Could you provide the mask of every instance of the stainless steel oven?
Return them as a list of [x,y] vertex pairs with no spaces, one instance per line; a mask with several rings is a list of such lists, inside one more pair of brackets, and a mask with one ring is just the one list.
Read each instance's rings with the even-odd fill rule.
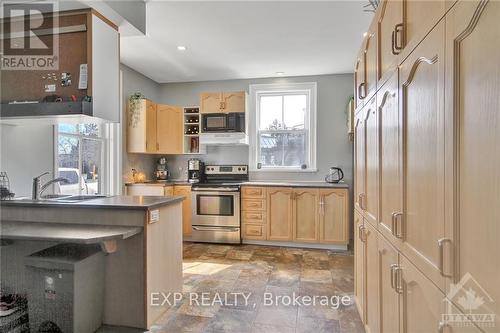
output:
[[195,186],[192,189],[192,241],[209,242],[240,243],[240,190],[239,186],[210,187]]
[[204,172],[205,176],[203,182],[192,185],[192,233],[191,240],[201,242],[228,243],[241,243],[240,204],[240,183],[248,180],[248,165],[205,165]]

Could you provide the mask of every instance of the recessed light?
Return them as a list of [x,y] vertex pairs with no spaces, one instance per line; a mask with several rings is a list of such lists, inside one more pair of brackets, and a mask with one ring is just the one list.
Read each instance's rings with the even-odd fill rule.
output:
[[363,37],[366,37],[368,33],[369,32],[364,32],[363,35]]
[[284,72],[276,72],[276,75],[281,76],[285,74]]
[[177,49],[180,51],[185,51],[186,49],[186,47],[182,45],[178,45],[180,46],[177,46]]

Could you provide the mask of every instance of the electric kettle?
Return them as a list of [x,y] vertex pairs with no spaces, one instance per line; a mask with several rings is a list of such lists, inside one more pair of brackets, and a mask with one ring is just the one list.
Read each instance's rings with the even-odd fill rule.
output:
[[325,177],[325,181],[329,183],[338,183],[344,178],[344,174],[341,168],[335,167],[330,167],[328,175]]

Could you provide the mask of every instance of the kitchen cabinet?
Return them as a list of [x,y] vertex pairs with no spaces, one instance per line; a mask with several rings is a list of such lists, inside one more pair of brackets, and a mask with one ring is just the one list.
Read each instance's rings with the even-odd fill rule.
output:
[[380,332],[394,333],[399,332],[400,322],[400,294],[402,291],[401,286],[396,286],[395,274],[398,274],[399,260],[399,255],[397,251],[384,237],[380,236],[377,241],[378,253],[378,262],[380,266],[378,274],[379,288],[379,305],[380,303],[379,314]]
[[349,223],[348,208],[349,204],[348,191],[343,189],[319,189],[320,201],[319,234],[319,242],[323,244],[349,244]]
[[363,236],[364,235],[363,230],[365,228],[364,224],[364,220],[362,215],[359,211],[354,211],[354,251],[355,255],[354,262],[355,289],[354,292],[356,301],[356,305],[361,318],[364,324],[366,322],[365,299],[365,266],[366,248]]
[[183,121],[184,123],[183,115],[183,111],[181,107],[158,104],[157,107],[157,148],[158,152],[173,154],[183,154]]
[[354,197],[356,210],[357,209],[361,211],[364,209],[365,183],[366,158],[365,153],[366,140],[365,137],[365,122],[364,118],[365,113],[365,109],[363,109],[357,113],[355,117],[355,141],[354,152],[355,158],[354,162],[355,166]]
[[132,185],[127,185],[126,190],[127,195],[132,196],[158,196],[173,195],[173,186],[168,186],[153,184],[130,184]]
[[395,30],[395,44],[401,48],[406,48],[406,52],[410,51],[429,33],[434,26],[445,14],[445,7],[447,0],[435,0],[431,1],[413,0],[403,0],[403,27]]
[[293,237],[292,225],[293,223],[293,189],[284,187],[271,187],[267,189],[267,240],[287,241],[291,241]]
[[349,244],[348,223],[348,189],[341,188],[279,187],[249,186],[242,186],[241,190],[242,196],[242,225],[243,239],[277,241],[287,241],[301,243],[329,244],[344,245]]
[[401,117],[399,105],[399,92],[397,71],[395,72],[381,88],[377,94],[377,105],[379,129],[380,134],[379,138],[380,162],[380,203],[380,214],[378,224],[378,230],[387,237],[400,237],[401,230],[402,206],[402,134],[400,121]]
[[[467,282],[467,272],[476,281],[470,286],[483,297],[484,304],[477,309],[476,313],[496,313],[494,327],[481,327],[486,332],[497,332],[500,327],[500,289],[498,285],[500,278],[500,261],[497,256],[500,251],[500,226],[498,219],[500,215],[499,197],[500,181],[500,100],[498,96],[500,89],[500,36],[498,29],[500,14],[500,2],[496,1],[483,2],[471,1],[460,1],[450,11],[446,17],[446,82],[460,82],[460,86],[451,84],[446,84],[446,96],[447,140],[452,143],[447,145],[446,164],[455,166],[456,172],[447,174],[446,182],[448,191],[447,200],[454,200],[454,211],[447,210],[446,229],[453,230],[458,239],[446,244],[445,253],[452,253],[457,266],[447,265],[445,273],[453,275],[446,288],[447,294],[453,289],[451,283]],[[469,312],[454,298],[455,305],[463,311]],[[488,295],[480,292],[479,288],[483,289]],[[455,124],[454,128],[449,124]]]
[[241,188],[242,202],[242,210],[241,214],[242,222],[242,239],[247,240],[266,240],[267,236],[266,213],[267,215],[266,192],[266,188],[262,187],[244,186]]
[[365,211],[365,216],[368,222],[376,225],[378,218],[378,171],[379,167],[378,146],[378,139],[379,135],[378,130],[378,123],[376,105],[376,96],[374,96],[365,107],[366,108],[364,121],[365,121],[365,158],[365,191],[363,199],[363,208]]
[[375,92],[377,87],[377,26],[375,20],[371,25],[367,33],[365,45],[365,80],[366,78],[365,85],[366,90],[365,94],[366,98],[370,98]]
[[355,63],[354,74],[354,93],[355,109],[362,107],[364,103],[364,99],[366,98],[366,91],[365,84],[366,80],[365,75],[365,58],[364,47],[359,52],[358,56]]
[[200,113],[217,113],[240,112],[246,112],[246,92],[242,91],[236,92],[216,92],[200,93]]
[[183,154],[183,113],[180,107],[158,104],[146,99],[142,99],[132,108],[129,102],[128,113],[127,148],[128,153],[176,154]]
[[443,310],[443,306],[444,294],[428,279],[407,259],[402,255],[400,269],[394,278],[397,288],[402,290],[402,303],[400,307],[403,333],[422,332],[439,332]]
[[376,227],[368,223],[366,223],[364,228],[362,228],[363,235],[362,237],[365,248],[365,263],[364,272],[365,294],[365,325],[368,329],[367,332],[372,333],[379,332],[379,272],[378,249],[378,235],[376,229]]
[[[445,244],[442,243],[441,239],[450,239],[449,230],[445,230],[445,221],[446,217],[444,185],[445,173],[444,154],[445,134],[446,130],[444,114],[444,23],[440,22],[434,29],[406,60],[400,67],[400,99],[403,117],[404,148],[404,187],[405,191],[404,202],[405,209],[402,216],[399,247],[402,252],[440,288],[444,288],[443,253]],[[453,168],[448,168],[449,173],[453,173]]]
[[319,194],[319,189],[298,188],[293,190],[293,240],[299,242],[318,242],[319,238],[319,211],[320,207]]
[[402,41],[401,31],[403,28],[403,0],[382,0],[379,5],[380,15],[378,19],[378,29],[377,33],[378,43],[378,80],[383,82],[385,77],[393,72],[397,66],[398,55],[401,51],[403,46]]
[[191,189],[191,185],[175,185],[173,188],[173,194],[176,196],[184,196],[185,200],[182,202],[182,206],[183,236],[187,237],[191,236],[192,230],[192,222],[191,224],[192,216],[192,204]]

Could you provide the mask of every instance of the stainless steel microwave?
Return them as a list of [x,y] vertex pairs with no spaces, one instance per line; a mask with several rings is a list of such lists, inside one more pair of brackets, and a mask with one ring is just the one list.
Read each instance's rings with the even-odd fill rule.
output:
[[245,113],[243,112],[233,113],[222,113],[206,114],[202,114],[202,129],[204,133],[211,132],[245,132]]

